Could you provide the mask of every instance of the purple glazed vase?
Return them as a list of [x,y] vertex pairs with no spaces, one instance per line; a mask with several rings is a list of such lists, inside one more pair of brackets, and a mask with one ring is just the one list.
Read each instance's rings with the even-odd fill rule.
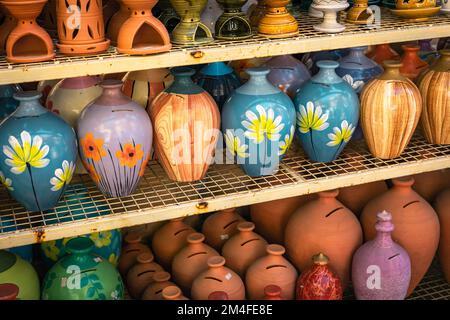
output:
[[406,297],[411,277],[411,266],[410,259],[406,251],[399,245],[392,240],[391,233],[395,228],[391,221],[392,217],[390,213],[384,211],[377,214],[377,222],[375,226],[377,233],[376,237],[372,240],[365,243],[357,250],[353,258],[352,267],[352,279],[355,293],[357,300],[402,300]]
[[131,195],[136,188],[140,179],[143,175],[150,155],[152,144],[152,126],[149,116],[142,107],[121,92],[122,82],[117,80],[107,80],[101,83],[103,90],[102,95],[85,108],[81,114],[77,124],[77,131],[79,142],[80,155],[84,166],[100,190],[108,197],[121,197]]

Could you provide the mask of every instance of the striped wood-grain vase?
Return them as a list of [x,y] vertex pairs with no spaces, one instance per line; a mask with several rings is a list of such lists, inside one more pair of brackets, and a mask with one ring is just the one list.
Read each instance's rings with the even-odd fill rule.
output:
[[392,159],[401,155],[411,138],[418,123],[422,109],[422,102],[419,90],[412,81],[401,75],[399,70],[401,63],[397,61],[388,60],[383,63],[385,71],[384,73],[368,82],[361,93],[361,116],[360,121],[363,129],[366,142],[372,155],[378,158],[385,159]]
[[422,96],[423,110],[421,118],[421,124],[425,137],[430,144],[450,144],[450,49],[440,51],[440,56],[439,60],[420,76],[418,80],[418,86]]

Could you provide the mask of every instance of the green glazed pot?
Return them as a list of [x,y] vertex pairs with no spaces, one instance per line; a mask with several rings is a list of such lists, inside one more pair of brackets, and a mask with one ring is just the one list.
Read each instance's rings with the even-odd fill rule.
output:
[[16,299],[27,300],[39,300],[40,296],[40,287],[38,275],[31,264],[18,256],[10,252],[4,250],[0,250],[0,283],[11,283],[17,285],[19,288],[19,293]]
[[248,38],[252,36],[252,30],[249,18],[241,11],[241,7],[248,1],[246,0],[215,0],[220,4],[224,10],[224,12],[218,19],[215,25],[215,36],[217,39],[230,40],[235,40],[244,39]]
[[79,237],[70,240],[66,246],[67,252],[70,253],[54,265],[46,275],[43,284],[42,299],[47,300],[118,300],[123,299],[124,291],[124,287],[119,273],[113,265],[99,256],[92,253],[94,244],[91,239],[84,237]]

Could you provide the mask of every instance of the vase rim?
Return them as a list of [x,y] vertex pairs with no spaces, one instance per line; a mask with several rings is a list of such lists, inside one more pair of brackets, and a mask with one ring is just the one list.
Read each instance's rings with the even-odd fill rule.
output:
[[270,73],[270,69],[268,67],[264,67],[263,66],[259,67],[254,67],[248,68],[244,71],[251,76],[262,76],[266,75]]
[[31,101],[40,99],[42,97],[42,93],[34,90],[35,91],[22,91],[14,93],[13,97],[15,100],[22,101]]
[[266,252],[271,255],[281,256],[285,253],[285,249],[282,245],[274,244],[268,244],[266,248]]
[[123,82],[121,80],[111,79],[106,79],[108,80],[103,80],[100,84],[101,87],[105,89],[109,89],[120,88],[123,86]]
[[253,222],[245,221],[243,222],[242,222],[237,225],[237,229],[242,232],[250,232],[254,230],[255,226],[255,224]]
[[134,243],[138,243],[141,242],[142,238],[143,237],[139,234],[135,232],[130,232],[132,233],[128,233],[125,237],[125,243],[130,244]]
[[141,264],[152,263],[154,261],[154,257],[152,253],[150,252],[145,252],[141,253],[137,256],[136,261]]
[[205,238],[205,236],[201,233],[196,232],[189,234],[187,238],[187,242],[191,244],[196,244],[204,242]]
[[153,280],[156,282],[162,282],[170,280],[171,275],[168,272],[164,271],[157,271],[159,272],[155,272],[153,276]]
[[420,46],[411,44],[407,44],[409,45],[402,45],[402,49],[405,51],[410,52],[418,52],[420,50]]
[[209,267],[221,267],[225,265],[225,258],[221,256],[213,256],[208,259],[207,263]]
[[67,251],[72,254],[81,254],[90,252],[94,246],[94,242],[89,238],[85,237],[78,237],[72,239],[68,241],[66,247],[67,247]]
[[195,74],[195,70],[192,68],[183,66],[181,67],[176,67],[171,69],[171,73],[175,76],[181,76],[190,77],[194,75]]
[[339,67],[339,62],[331,60],[320,60],[316,62],[317,67],[321,68],[322,69],[335,69]]

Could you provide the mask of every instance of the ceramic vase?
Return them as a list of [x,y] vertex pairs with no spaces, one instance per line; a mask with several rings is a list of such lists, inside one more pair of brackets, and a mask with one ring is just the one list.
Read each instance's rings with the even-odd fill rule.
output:
[[176,285],[173,282],[169,281],[171,276],[168,272],[162,271],[160,271],[153,274],[153,283],[152,283],[146,287],[142,295],[142,300],[163,300],[162,291],[167,287]]
[[305,65],[291,55],[283,55],[279,56],[273,57],[265,63],[266,67],[270,68],[270,72],[267,77],[271,83],[285,93],[292,99],[294,98],[297,91],[303,83],[311,78],[310,72]]
[[228,65],[232,67],[238,76],[238,78],[242,80],[241,81],[245,83],[249,80],[250,76],[246,71],[247,69],[261,66],[271,58],[255,58],[238,60],[234,60],[229,62]]
[[320,253],[312,257],[314,265],[310,268],[302,272],[297,282],[296,295],[296,300],[342,300],[343,292],[341,281],[337,275],[331,270],[328,257],[322,253]]
[[16,285],[19,289],[18,299],[25,300],[40,300],[40,287],[38,275],[32,265],[18,256],[10,252],[4,250],[0,250],[0,283],[10,283]]
[[232,270],[226,267],[224,258],[220,256],[215,256],[208,259],[207,263],[208,265],[208,269],[199,274],[195,279],[192,285],[191,294],[193,300],[207,300],[209,295],[213,292],[218,291],[222,291],[226,293],[230,300],[245,300],[245,288],[242,279]]
[[306,63],[312,75],[316,75],[319,70],[318,65],[317,67],[317,62],[323,60],[330,60],[337,61],[348,54],[350,49],[346,48],[348,49],[330,50],[325,50],[321,51],[313,52],[308,55],[307,53],[306,57],[310,56],[308,60],[307,58],[305,63]]
[[346,0],[314,0],[311,6],[314,9],[323,12],[323,21],[321,24],[313,26],[316,31],[327,33],[337,33],[341,32],[345,30],[345,26],[338,23],[337,20],[337,14],[338,12],[346,9],[349,5]]
[[120,275],[114,266],[99,256],[92,254],[93,241],[88,238],[76,238],[71,240],[67,244],[67,249],[70,254],[64,257],[49,270],[44,279],[42,293],[42,300],[118,300],[123,299],[124,291],[124,287]]
[[70,183],[75,167],[75,162],[77,157],[75,132],[66,122],[40,105],[39,100],[41,96],[37,91],[20,92],[14,96],[20,103],[16,111],[0,124],[0,144],[3,149],[0,159],[0,170],[3,174],[7,182],[7,188],[11,195],[29,211],[44,211],[54,207],[64,192],[65,188]]
[[16,110],[17,106],[19,105],[19,101],[13,98],[14,94],[22,90],[20,88],[18,85],[1,85],[0,88],[0,122]]
[[448,168],[434,171],[421,173],[419,174],[413,175],[415,182],[413,186],[413,190],[415,191],[422,197],[431,204],[435,199],[438,194],[445,189],[450,187],[450,169]]
[[183,292],[189,292],[193,282],[197,276],[208,268],[207,262],[210,257],[219,255],[217,251],[203,242],[205,239],[204,235],[200,233],[192,233],[187,238],[187,245],[174,256],[172,263],[172,274],[175,282],[179,285]]
[[430,205],[411,188],[414,183],[414,178],[402,178],[392,179],[393,186],[390,190],[379,196],[373,199],[366,205],[360,218],[363,227],[365,240],[370,240],[376,238],[376,233],[373,227],[376,222],[376,214],[384,210],[392,214],[392,223],[396,226],[392,234],[392,239],[407,251],[411,261],[411,280],[409,286],[407,295],[410,295],[426,273],[435,255],[439,241],[439,221],[436,213]]
[[123,80],[124,83],[122,88],[122,92],[149,112],[151,104],[158,94],[171,85],[173,81],[173,77],[168,68],[159,68],[157,69],[153,69],[138,71],[127,73]]
[[[179,67],[171,70],[175,78],[173,84],[154,99],[150,112],[151,118],[154,124],[155,136],[154,148],[158,159],[170,179],[182,182],[196,181],[204,178],[211,162],[217,141],[220,124],[220,116],[218,108],[214,100],[205,90],[193,83],[191,78],[195,71],[185,67]],[[192,145],[192,148],[186,148],[185,145]]]
[[241,11],[242,6],[248,1],[246,0],[215,0],[224,8],[224,12],[218,19],[215,25],[215,38],[225,40],[240,40],[250,38],[252,35],[252,31],[251,24],[249,19],[245,13]]
[[225,243],[227,241],[233,236],[238,233],[237,225],[245,220],[237,212],[235,208],[230,208],[222,210],[207,217],[203,224],[202,229],[202,233],[205,235],[206,241],[208,244],[217,250],[220,251]]
[[257,259],[265,255],[266,251],[267,243],[261,236],[254,232],[255,225],[251,222],[240,222],[238,226],[239,233],[230,238],[225,244],[222,249],[222,256],[227,260],[227,266],[240,275],[238,276],[244,277],[249,266]]
[[129,17],[121,26],[117,36],[117,48],[118,52],[126,54],[136,55],[151,54],[169,51],[172,47],[169,35],[163,23],[153,16],[151,10],[158,0],[121,0],[125,6],[129,9]]
[[19,293],[19,288],[17,285],[10,283],[2,283],[4,284],[0,284],[0,301],[13,300],[17,300],[17,297]]
[[338,190],[333,190],[318,193],[317,197],[299,208],[290,218],[285,231],[285,242],[288,255],[295,266],[301,271],[308,269],[313,265],[312,256],[320,252],[324,253],[332,262],[333,268],[339,277],[343,286],[344,290],[350,275],[351,261],[353,255],[356,250],[362,243],[362,231],[358,220],[354,214],[340,202],[336,198],[338,194]]
[[438,215],[440,224],[440,239],[438,253],[440,263],[446,280],[450,284],[450,188],[447,188],[438,195],[434,204],[434,207]]
[[22,1],[4,0],[0,2],[6,9],[11,16],[15,18],[16,24],[15,28],[9,33],[6,43],[6,59],[11,63],[26,63],[46,61],[54,58],[55,54],[52,40],[47,32],[37,24],[36,19],[39,15],[47,1],[48,0],[28,0]]
[[187,243],[187,238],[190,234],[196,232],[191,227],[184,223],[182,219],[175,219],[168,222],[155,232],[152,243],[152,249],[158,262],[163,266],[165,270],[170,270],[172,263],[172,261],[175,256]]
[[376,45],[374,49],[368,53],[367,52],[367,57],[371,59],[377,63],[381,65],[385,60],[392,60],[399,59],[400,57],[398,53],[393,49],[392,50],[391,46],[387,43],[384,44]]
[[169,286],[165,288],[164,288],[162,292],[163,299],[166,300],[189,300],[183,294],[180,288],[176,286]]
[[[302,86],[295,97],[294,102],[297,113],[297,128],[296,133],[302,144],[303,149],[311,160],[317,162],[330,162],[336,159],[350,140],[358,124],[359,114],[359,101],[355,92],[351,86],[335,73],[335,69],[339,66],[338,62],[327,60],[317,62],[320,71]],[[335,108],[339,105],[339,111]]]
[[282,256],[286,252],[282,245],[271,244],[266,247],[266,255],[254,261],[247,270],[245,278],[248,299],[254,300],[263,299],[265,294],[264,290],[267,285],[278,285],[281,289],[281,297],[285,300],[290,300],[294,299],[295,293],[295,283],[298,275],[296,270],[292,264]]
[[364,207],[370,200],[379,195],[389,190],[385,181],[374,181],[376,182],[367,183],[359,185],[351,186],[339,189],[339,194],[337,198],[341,202],[349,209],[358,216],[360,215]]
[[360,25],[369,25],[374,23],[374,21],[375,17],[373,12],[367,10],[369,5],[368,0],[354,0],[356,1],[352,1],[353,5],[349,11],[348,9],[346,20],[347,22]]
[[[57,46],[60,52],[67,55],[97,54],[105,51],[109,48],[110,42],[105,36],[105,29],[103,17],[103,6],[102,1],[80,0],[57,0],[56,4],[58,36],[59,40]],[[79,13],[79,18],[74,23],[74,12]]]
[[[368,82],[365,86],[360,96],[361,102],[361,124],[366,142],[370,151],[374,157],[385,159],[391,159],[399,157],[409,142],[418,123],[422,110],[422,102],[419,90],[412,81],[401,75],[399,69],[401,65],[399,62],[386,60],[384,63],[384,73]],[[385,139],[379,139],[381,135]]]
[[403,55],[401,59],[402,66],[400,68],[400,73],[404,76],[408,78],[412,81],[416,80],[420,73],[422,71],[428,67],[428,63],[422,60],[418,55],[420,48],[419,46],[405,45],[402,47],[403,51]]
[[222,62],[213,62],[200,69],[195,78],[195,82],[212,96],[218,106],[220,113],[224,104],[228,98],[234,91],[237,88],[241,85],[241,81],[231,67]]
[[136,263],[129,270],[126,276],[126,282],[128,291],[131,296],[135,299],[140,299],[144,291],[148,286],[154,282],[154,275],[158,272],[164,271],[162,267],[158,264],[153,261],[154,259],[153,254],[149,252],[139,254],[136,258]]
[[264,288],[264,296],[265,294],[264,300],[283,300],[283,298],[281,296],[281,289],[279,286],[275,285],[269,285]]
[[265,8],[265,14],[259,19],[258,24],[258,35],[269,38],[283,38],[295,36],[299,34],[297,20],[290,14],[286,8],[286,5],[291,1],[287,0],[264,0]]
[[103,194],[108,197],[123,197],[132,194],[136,188],[149,160],[152,143],[152,124],[145,110],[121,92],[122,82],[117,80],[105,80],[100,84],[103,90],[102,95],[86,107],[82,112],[77,123],[77,133],[79,141],[80,154],[84,167]]
[[399,245],[392,240],[391,234],[394,229],[392,221],[392,217],[390,213],[384,211],[377,214],[377,221],[375,225],[376,235],[374,239],[367,242],[357,250],[353,258],[352,267],[352,281],[354,288],[357,300],[403,300],[406,296],[411,277],[411,263],[407,252]]
[[233,157],[247,175],[254,177],[272,175],[278,171],[280,162],[292,143],[295,129],[295,110],[292,102],[288,96],[270,83],[267,78],[267,74],[271,71],[267,68],[252,68],[247,70],[251,77],[249,81],[237,89],[223,107],[222,116],[222,128],[227,148],[227,157]]
[[425,137],[430,144],[450,144],[450,59],[450,49],[440,51],[440,58],[423,74],[418,78],[418,86],[422,97],[423,109],[422,115],[420,121]]
[[142,239],[140,235],[136,233],[128,233],[124,238],[124,245],[122,249],[121,254],[118,261],[118,269],[121,275],[125,277],[129,271],[137,261],[137,256],[143,253],[147,253],[152,254],[152,253],[149,247],[142,243]]

